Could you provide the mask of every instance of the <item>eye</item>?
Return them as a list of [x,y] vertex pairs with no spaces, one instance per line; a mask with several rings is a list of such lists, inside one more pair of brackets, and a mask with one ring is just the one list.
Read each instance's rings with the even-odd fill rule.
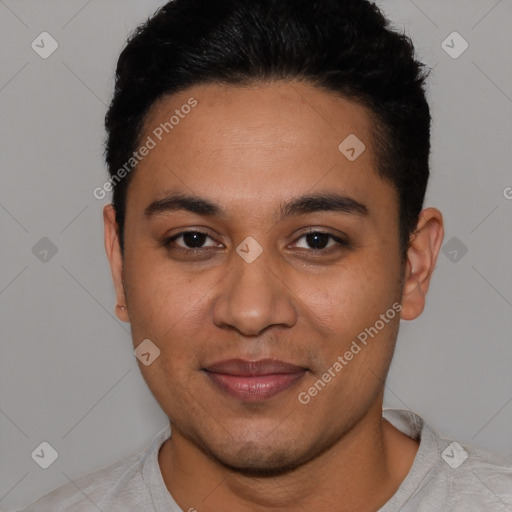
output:
[[331,249],[336,246],[349,247],[349,243],[346,241],[330,233],[316,230],[313,230],[302,235],[298,240],[304,239],[306,246],[300,246],[297,241],[294,246],[305,249],[313,249],[313,251],[323,251],[327,252],[327,249]]
[[[174,251],[191,252],[204,252],[210,247],[217,247],[220,245],[211,236],[204,232],[197,230],[189,230],[166,238],[162,241],[162,245]],[[311,230],[298,238],[294,245],[296,247],[314,252],[329,252],[338,248],[344,247],[349,248],[350,244],[346,241],[330,233],[317,230]],[[210,244],[205,245],[209,238]],[[304,240],[301,245],[301,240]]]
[[[218,245],[208,234],[197,230],[189,230],[191,231],[182,232],[168,238],[163,241],[163,245],[170,248],[170,249],[194,252],[201,252],[201,250],[207,247],[214,247]],[[207,238],[214,242],[209,245],[204,245]],[[181,244],[177,242],[181,240]]]

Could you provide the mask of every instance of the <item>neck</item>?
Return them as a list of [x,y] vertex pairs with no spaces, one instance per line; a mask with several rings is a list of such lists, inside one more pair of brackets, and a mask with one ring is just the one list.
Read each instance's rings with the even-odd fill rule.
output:
[[375,511],[385,504],[396,491],[411,468],[419,443],[407,437],[382,418],[382,402],[378,402],[351,430],[347,432],[330,448],[309,462],[290,472],[279,476],[265,477],[250,477],[228,469],[213,460],[173,429],[172,438],[165,442],[159,453],[159,463],[164,481],[170,493],[183,510],[196,510],[200,512],[211,512],[221,510],[236,510],[240,512],[265,512],[278,509],[290,512],[302,512],[306,510],[320,510],[327,507],[340,512]]

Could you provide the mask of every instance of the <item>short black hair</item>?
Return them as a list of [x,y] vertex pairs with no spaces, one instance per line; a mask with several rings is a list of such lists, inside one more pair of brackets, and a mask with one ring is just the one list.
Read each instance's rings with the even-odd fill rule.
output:
[[[114,95],[105,118],[106,131],[105,158],[111,178],[128,161],[139,144],[146,114],[158,99],[199,84],[229,84],[241,86],[280,80],[301,81],[360,103],[367,108],[372,119],[372,147],[377,158],[379,175],[395,187],[399,198],[399,235],[403,262],[423,204],[429,175],[430,131],[430,112],[424,90],[429,68],[415,59],[413,43],[408,36],[393,29],[375,4],[366,0],[171,0],[132,33],[118,60]],[[112,203],[116,213],[121,249],[123,249],[127,189],[131,173],[115,184]]]

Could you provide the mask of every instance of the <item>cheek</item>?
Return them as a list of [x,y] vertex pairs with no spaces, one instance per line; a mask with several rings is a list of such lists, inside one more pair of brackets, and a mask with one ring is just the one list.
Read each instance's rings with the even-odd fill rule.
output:
[[184,267],[163,259],[151,256],[151,251],[134,255],[125,263],[126,291],[132,334],[135,344],[146,338],[152,339],[164,351],[168,354],[171,361],[176,361],[185,357],[193,343],[200,343],[210,320],[210,307],[212,295],[219,290],[219,281],[226,269],[218,269],[214,272],[200,271],[193,274],[184,272]]
[[368,254],[364,258],[360,255],[354,258],[353,264],[347,263],[320,277],[304,280],[301,287],[301,295],[306,306],[305,310],[310,316],[311,320],[316,319],[317,324],[326,326],[333,335],[338,335],[342,340],[355,336],[362,330],[375,322],[400,296],[400,291],[398,286],[399,268],[383,260],[377,255]]
[[194,293],[193,284],[189,283],[178,270],[170,265],[163,264],[161,258],[158,260],[152,256],[151,251],[132,252],[130,258],[126,259],[124,269],[125,287],[132,329],[148,331],[145,335],[161,335],[160,331],[163,326],[170,328],[183,316],[194,301]]
[[[374,262],[373,266],[362,265],[359,273],[348,269],[335,278],[329,280],[329,288],[322,293],[316,293],[311,289],[310,298],[311,312],[315,312],[315,318],[309,321],[310,326],[315,321],[322,324],[324,334],[322,348],[319,343],[315,349],[323,353],[317,359],[321,364],[300,391],[303,405],[308,400],[308,407],[312,417],[324,417],[325,409],[329,410],[334,424],[345,419],[347,415],[361,413],[372,403],[381,388],[389,367],[399,323],[398,301],[400,296],[393,291],[391,272],[384,265]],[[328,383],[324,386],[320,380]]]

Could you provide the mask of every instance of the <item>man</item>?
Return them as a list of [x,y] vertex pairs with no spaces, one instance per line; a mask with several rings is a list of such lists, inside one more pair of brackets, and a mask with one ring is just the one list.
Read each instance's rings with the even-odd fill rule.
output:
[[118,62],[115,94],[106,117],[106,158],[111,178],[95,195],[113,189],[113,203],[104,208],[105,242],[116,292],[118,317],[131,325],[134,346],[145,381],[171,421],[145,451],[90,474],[43,497],[26,511],[291,511],[512,511],[512,462],[441,438],[419,416],[407,411],[382,410],[384,384],[402,320],[420,316],[443,237],[443,218],[437,208],[422,208],[429,173],[430,115],[424,92],[426,74],[408,38],[391,30],[375,5],[364,0],[176,0],[168,3],[132,36]]

